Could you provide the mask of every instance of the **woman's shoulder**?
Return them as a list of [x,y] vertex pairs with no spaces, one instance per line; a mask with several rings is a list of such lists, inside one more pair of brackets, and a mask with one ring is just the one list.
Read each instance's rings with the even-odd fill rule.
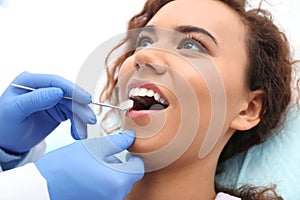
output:
[[228,194],[220,192],[221,193],[218,193],[215,200],[241,200],[241,198],[232,196]]

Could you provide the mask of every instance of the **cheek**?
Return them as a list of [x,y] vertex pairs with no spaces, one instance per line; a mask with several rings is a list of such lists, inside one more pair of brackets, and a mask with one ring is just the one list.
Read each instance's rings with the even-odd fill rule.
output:
[[[245,73],[242,69],[238,69],[236,68],[235,72],[225,71],[226,72],[221,72],[223,78],[224,86],[226,93],[227,108],[229,121],[236,117],[239,113],[244,107],[247,102],[248,96],[248,89],[247,89],[245,77],[246,77]],[[232,74],[234,74],[234,78],[233,79]]]
[[129,94],[128,87],[128,83],[133,74],[134,74],[135,70],[133,63],[133,61],[132,57],[130,57],[126,59],[121,66],[119,71],[118,74],[118,82],[117,82],[119,89],[119,99],[121,102],[128,99],[128,92]]
[[198,108],[200,113],[199,118],[200,119],[193,119],[192,115],[190,120],[198,120],[199,122],[198,128],[197,130],[197,134],[193,143],[193,145],[191,145],[191,149],[193,149],[193,154],[198,156],[199,150],[203,143],[205,137],[210,137],[209,134],[208,129],[211,123],[212,117],[212,105],[210,93],[209,88],[206,84],[204,80],[202,78],[198,78],[198,80],[191,80],[191,83],[195,92],[198,102]]
[[121,78],[127,73],[133,71],[135,69],[134,66],[133,56],[129,57],[123,62],[123,63],[120,68],[120,70],[118,74],[118,78],[120,79]]
[[[197,97],[200,113],[199,126],[197,130],[197,135],[191,148],[190,155],[194,156],[199,155],[199,158],[203,158],[212,151],[217,148],[216,145],[223,141],[224,136],[228,130],[228,126],[231,116],[234,111],[230,107],[234,107],[237,101],[235,100],[236,96],[241,90],[240,77],[233,78],[232,74],[229,76],[228,70],[221,71],[226,68],[217,68],[224,65],[216,62],[207,63],[203,63],[204,68],[200,68],[199,77],[190,75],[190,84],[194,86],[193,88]],[[216,69],[214,70],[207,70],[209,69]],[[232,105],[229,107],[228,104]]]

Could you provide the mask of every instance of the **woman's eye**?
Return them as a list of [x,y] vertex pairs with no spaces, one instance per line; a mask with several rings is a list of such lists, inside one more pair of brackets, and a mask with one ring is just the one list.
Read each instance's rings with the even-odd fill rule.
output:
[[151,38],[147,37],[140,37],[137,39],[136,46],[137,47],[147,47],[153,44],[153,42]]
[[207,52],[204,46],[199,42],[192,38],[184,38],[180,43],[178,47],[176,48],[179,49],[185,49],[189,50],[196,51],[204,53],[208,53]]

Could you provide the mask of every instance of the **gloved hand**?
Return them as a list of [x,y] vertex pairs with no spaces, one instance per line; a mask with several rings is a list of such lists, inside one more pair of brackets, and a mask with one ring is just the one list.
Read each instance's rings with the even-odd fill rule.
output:
[[[86,92],[81,89],[76,87],[76,95],[72,95],[75,88],[74,84],[56,75],[38,74],[33,74],[26,72],[22,72],[13,82],[13,83],[27,86],[32,88],[36,88],[38,90],[30,91],[10,86],[6,89],[0,98],[0,148],[15,153],[22,153],[27,151],[40,142],[48,135],[63,121],[70,119],[71,121],[71,132],[74,139],[87,138],[86,127],[87,123],[93,124],[96,123],[96,119],[95,115],[88,105],[91,101],[91,96]],[[72,104],[72,100],[63,99],[63,96],[73,97],[73,106]]]
[[93,139],[82,140],[48,153],[35,162],[38,169],[42,175],[47,181],[48,189],[51,200],[72,200],[76,199],[99,200],[123,200],[130,192],[134,183],[142,178],[144,173],[144,165],[142,159],[131,154],[127,154],[126,162],[122,162],[113,155],[127,149],[133,142],[135,137],[133,131],[126,131],[126,132],[115,134]]

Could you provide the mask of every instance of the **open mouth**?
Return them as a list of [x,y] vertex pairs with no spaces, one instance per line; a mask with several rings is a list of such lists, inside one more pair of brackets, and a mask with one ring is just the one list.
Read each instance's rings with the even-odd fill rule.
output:
[[141,111],[142,110],[162,110],[167,108],[169,104],[166,99],[159,94],[158,91],[153,91],[155,90],[145,88],[141,88],[137,87],[138,88],[132,88],[129,93],[129,97],[134,101],[134,105],[131,110]]

